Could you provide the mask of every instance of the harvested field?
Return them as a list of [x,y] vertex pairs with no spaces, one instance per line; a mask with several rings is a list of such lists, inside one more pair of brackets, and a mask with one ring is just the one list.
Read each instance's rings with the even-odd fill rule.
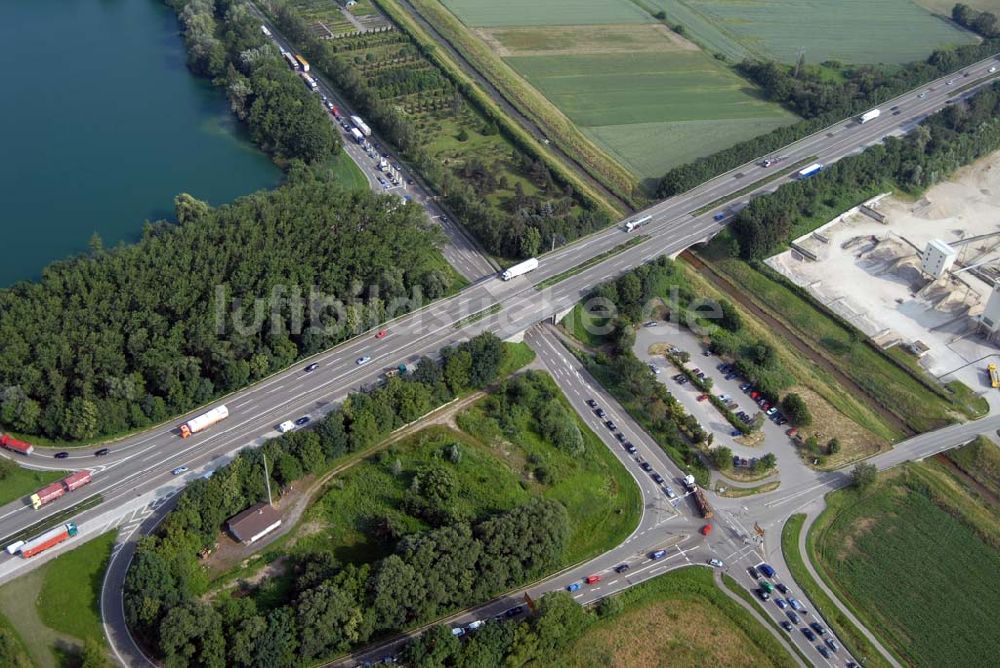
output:
[[468,26],[565,25],[630,23],[652,23],[655,19],[628,0],[546,0],[542,3],[535,0],[507,0],[503,2],[492,0],[443,0],[444,4]]

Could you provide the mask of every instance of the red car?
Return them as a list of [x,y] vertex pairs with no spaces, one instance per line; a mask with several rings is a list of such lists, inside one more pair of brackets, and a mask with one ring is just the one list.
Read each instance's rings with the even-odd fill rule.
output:
[[701,394],[697,396],[697,401],[701,402],[702,401],[706,400],[708,396],[707,394]]
[[707,524],[702,527],[700,531],[703,535],[707,536],[711,533],[712,529],[712,525],[711,524]]
[[589,586],[595,584],[601,580],[601,577],[598,575],[591,575],[586,578],[585,581]]
[[753,391],[750,393],[750,397],[753,399],[757,399],[760,395],[761,394],[757,391]]
[[383,329],[379,330],[375,336],[376,339],[380,339],[384,338],[387,334],[387,330]]

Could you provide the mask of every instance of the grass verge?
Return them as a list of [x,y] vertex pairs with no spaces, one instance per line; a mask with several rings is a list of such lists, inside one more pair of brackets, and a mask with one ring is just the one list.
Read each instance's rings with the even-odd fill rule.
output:
[[489,316],[497,313],[503,309],[502,304],[496,302],[495,304],[464,318],[457,322],[453,325],[454,329],[461,329],[468,325],[483,319]]
[[56,631],[70,635],[85,641],[91,639],[103,644],[104,636],[100,613],[100,595],[105,569],[110,558],[117,531],[110,531],[64,554],[42,567],[44,578],[41,590],[36,606],[40,618],[45,625]]
[[740,498],[773,491],[780,487],[780,481],[773,481],[757,486],[748,488],[740,487],[725,487],[725,492],[718,492],[721,496],[729,498]]
[[335,180],[345,188],[354,191],[363,191],[369,189],[369,182],[361,170],[345,151],[343,149],[325,162],[321,170],[326,172],[333,176]]
[[839,609],[814,580],[806,568],[798,547],[799,536],[806,516],[802,514],[794,514],[787,520],[782,530],[781,541],[783,556],[794,580],[803,590],[851,653],[869,668],[892,668],[882,655],[861,632]]
[[715,586],[712,571],[702,567],[688,567],[666,573],[616,595],[624,607],[620,613],[597,620],[565,652],[563,664],[575,666],[650,666],[654,665],[789,666],[796,665],[787,651],[752,615]]
[[70,472],[64,471],[40,471],[23,468],[17,465],[16,461],[11,461],[8,466],[7,460],[0,459],[0,505],[6,504],[29,495],[44,486],[67,476]]
[[568,270],[554,276],[550,277],[535,285],[536,289],[541,290],[553,286],[598,264],[609,258],[619,254],[630,248],[639,244],[649,239],[649,235],[637,235],[611,249],[591,258],[580,264]]

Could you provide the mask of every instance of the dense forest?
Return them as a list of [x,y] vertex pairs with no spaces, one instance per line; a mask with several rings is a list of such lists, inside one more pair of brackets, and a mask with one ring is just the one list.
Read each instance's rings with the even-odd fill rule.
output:
[[888,137],[883,143],[869,148],[859,155],[842,158],[815,177],[783,184],[775,193],[754,198],[734,219],[730,228],[739,245],[740,256],[747,260],[761,259],[789,241],[794,225],[801,219],[811,217],[818,204],[825,201],[838,201],[846,197],[859,201],[876,194],[890,183],[908,192],[919,192],[945,178],[961,166],[967,164],[1000,148],[1000,84],[994,84],[964,100],[960,100],[924,120],[916,129],[902,138]]
[[[395,97],[400,94],[416,94],[425,87],[446,87],[450,92],[443,96],[462,105],[472,104],[462,90],[463,84],[452,82],[428,61],[422,61],[410,71],[390,77],[384,74],[369,75],[347,54],[339,51],[338,40],[322,40],[316,37],[294,7],[278,0],[269,2],[276,23],[282,31],[309,59],[312,65],[332,82],[385,140],[391,143],[443,199],[449,208],[476,237],[487,251],[504,257],[521,258],[535,255],[556,237],[572,240],[609,224],[612,220],[599,204],[576,192],[569,184],[560,182],[530,146],[521,144],[515,135],[505,137],[515,146],[511,160],[519,173],[540,191],[532,195],[517,191],[513,197],[498,197],[499,182],[492,172],[492,165],[470,161],[455,161],[447,165],[431,156],[425,147],[427,141]],[[482,117],[487,132],[501,132],[502,128],[495,118]],[[419,58],[419,45],[408,45]],[[482,109],[476,109],[478,115],[486,114]]]
[[423,357],[412,374],[393,378],[371,393],[355,393],[311,430],[295,432],[271,440],[260,449],[246,449],[209,479],[198,479],[184,489],[176,507],[154,533],[141,541],[127,576],[124,597],[129,627],[170,666],[227,666],[280,668],[334,655],[372,639],[427,621],[448,611],[482,601],[554,568],[563,551],[569,529],[566,511],[559,503],[542,499],[485,518],[459,519],[440,505],[448,496],[435,493],[434,480],[426,480],[417,488],[421,498],[415,500],[431,529],[397,537],[392,555],[364,565],[341,564],[328,553],[312,553],[292,558],[289,587],[279,600],[259,600],[253,596],[223,596],[208,604],[203,597],[209,587],[196,555],[214,543],[225,519],[266,497],[262,457],[271,462],[272,489],[288,485],[306,473],[321,473],[345,454],[371,446],[393,430],[462,393],[496,381],[506,363],[504,344],[488,332],[454,348],[443,348],[439,363]]
[[840,120],[863,112],[885,101],[934,79],[991,56],[1000,50],[1000,40],[992,39],[993,35],[983,35],[990,38],[980,43],[947,50],[936,50],[927,59],[891,69],[873,65],[848,66],[835,62],[827,62],[818,66],[781,64],[770,61],[746,60],[735,66],[738,72],[761,87],[769,99],[781,104],[806,119],[798,123],[780,128],[671,170],[661,180],[657,192],[658,197],[665,198],[684,192],[714,177],[749,161],[765,155]]
[[[369,193],[349,193],[304,167],[290,171],[288,183],[274,191],[256,193],[217,209],[183,194],[177,198],[177,224],[162,222],[147,225],[140,243],[108,250],[96,246],[90,255],[50,265],[39,283],[20,283],[0,293],[0,425],[14,431],[62,439],[86,439],[150,425],[203,404],[384,321],[388,304],[399,302],[396,312],[447,293],[452,279],[439,254],[440,232],[418,209]],[[266,300],[265,321],[252,326],[257,300]],[[303,313],[292,307],[297,290],[305,303]]]
[[311,164],[325,160],[341,149],[339,136],[316,95],[308,91],[302,80],[289,69],[271,43],[266,41],[260,29],[260,24],[249,12],[247,5],[236,0],[165,0],[177,13],[181,24],[188,56],[188,66],[195,75],[211,78],[217,85],[225,87],[234,114],[249,127],[251,139],[283,166],[296,158]]

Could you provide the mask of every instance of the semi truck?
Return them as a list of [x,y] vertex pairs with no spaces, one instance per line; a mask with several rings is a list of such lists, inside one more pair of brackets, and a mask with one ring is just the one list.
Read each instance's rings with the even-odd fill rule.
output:
[[990,363],[987,368],[991,384],[993,388],[1000,388],[1000,372],[996,363]]
[[300,68],[299,64],[295,57],[291,53],[287,52],[283,52],[283,56],[293,71],[294,70],[299,70]]
[[879,117],[881,112],[877,108],[868,111],[862,114],[858,119],[859,123],[862,124],[875,119]]
[[714,515],[713,510],[709,504],[702,489],[696,488],[694,491],[694,496],[700,513],[704,519],[711,519]]
[[365,138],[361,131],[356,128],[351,128],[350,133],[357,143],[364,144]]
[[16,453],[21,454],[26,456],[32,454],[33,450],[33,446],[25,442],[16,439],[6,434],[4,434],[0,439],[0,447]]
[[647,215],[643,217],[626,222],[623,229],[627,232],[631,232],[649,223],[652,217]]
[[229,413],[228,408],[224,405],[220,405],[180,425],[180,434],[182,438],[186,438],[207,428],[228,417]]
[[68,539],[77,535],[78,531],[76,524],[72,522],[66,524],[52,529],[28,541],[21,545],[18,551],[22,557],[27,559]]
[[318,86],[317,82],[308,74],[302,73],[301,75],[304,81],[309,88],[314,91],[317,90]]
[[824,166],[820,163],[814,163],[804,168],[797,173],[799,179],[806,179],[811,177],[821,172]]
[[31,495],[30,499],[33,509],[38,510],[43,506],[61,497],[68,492],[72,492],[81,487],[92,482],[92,476],[90,471],[82,470],[74,473],[62,480],[44,487]]
[[361,117],[354,115],[350,117],[350,119],[353,125],[366,137],[371,136],[372,132],[370,128],[365,123]]
[[502,272],[500,276],[503,281],[508,281],[515,277],[523,275],[538,268],[539,264],[538,260],[535,258],[531,258],[515,265]]
[[307,60],[300,55],[296,54],[294,57],[303,72],[310,72],[310,66]]

